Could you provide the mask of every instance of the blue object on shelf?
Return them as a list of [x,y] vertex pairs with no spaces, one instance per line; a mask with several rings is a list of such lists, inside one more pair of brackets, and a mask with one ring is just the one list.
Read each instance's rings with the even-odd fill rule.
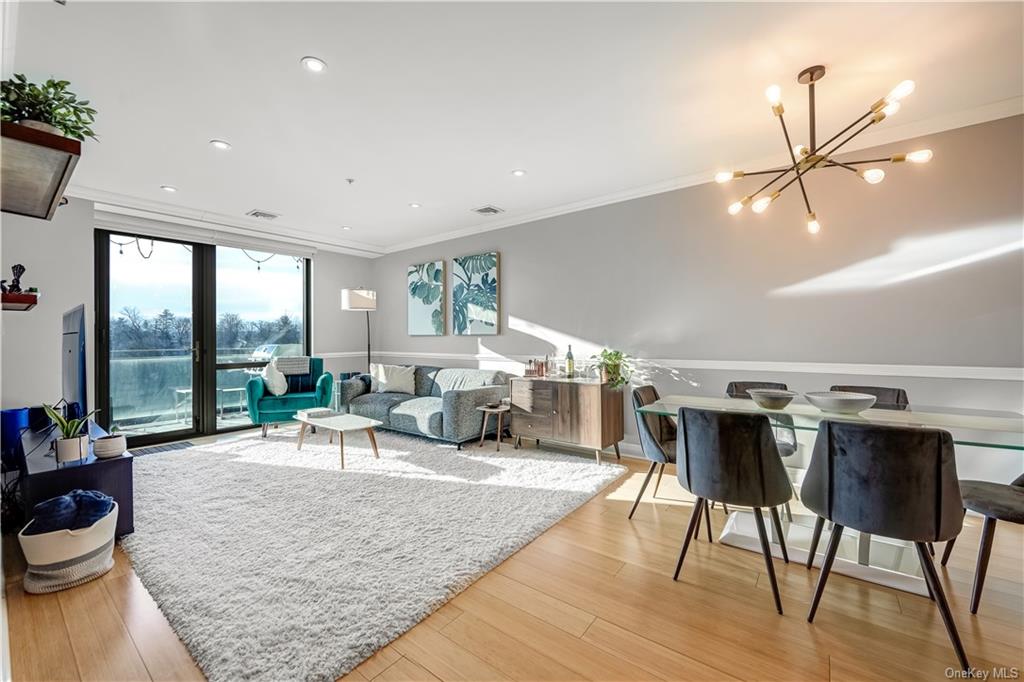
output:
[[0,455],[5,469],[16,470],[22,468],[21,441],[21,432],[29,426],[29,408],[14,408],[12,409],[4,409],[0,415]]

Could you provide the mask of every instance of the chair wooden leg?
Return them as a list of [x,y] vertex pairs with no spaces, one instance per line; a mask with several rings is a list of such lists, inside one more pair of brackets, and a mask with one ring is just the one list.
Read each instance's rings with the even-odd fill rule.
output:
[[925,543],[917,542],[915,544],[926,580],[935,597],[935,601],[962,670],[970,670],[970,666],[962,643],[937,573]]
[[680,573],[684,558],[691,540],[696,531],[697,525],[700,519],[700,514],[703,507],[704,498],[699,498],[695,501],[694,506],[683,540],[683,542],[677,564],[673,577],[674,581],[678,580],[679,573]]
[[268,423],[264,423],[261,427],[261,437],[265,439],[268,435],[269,424]]
[[955,537],[946,542],[943,554],[941,560],[941,565],[946,566],[956,541],[957,537]]
[[822,563],[821,570],[807,618],[808,622],[813,622],[814,617],[822,595],[842,536],[843,526],[837,524],[833,524],[831,536]]
[[665,466],[665,463],[661,463],[658,471],[653,492],[651,497],[656,497],[660,484]]
[[658,464],[657,462],[652,462],[649,470],[647,473],[637,497],[629,513],[628,518],[632,518],[640,502],[646,488]]
[[614,449],[616,457],[617,460],[621,460],[621,456],[618,442],[614,442]]
[[729,513],[729,510],[726,504],[723,501],[723,510],[726,515],[730,514]]
[[781,549],[784,563],[789,563],[788,553],[785,541],[785,537],[781,523],[780,516],[776,507],[772,507],[770,511],[776,535],[778,539]]
[[763,517],[762,512],[760,508],[754,507],[754,518],[758,532],[769,578],[772,589],[777,612],[782,616],[783,610],[774,568],[773,561]]
[[[946,566],[948,560],[956,541],[958,536],[956,536],[947,542],[942,556],[941,563],[942,566]],[[966,514],[966,509],[964,509],[964,517]]]
[[819,516],[816,519],[808,552],[808,558],[805,566],[809,569],[813,567],[813,562],[819,542],[825,519]]
[[703,514],[706,526],[707,536],[709,543],[713,543],[712,532],[710,518],[710,511],[708,502],[705,498],[704,505],[704,509]]
[[976,614],[978,609],[985,579],[996,527],[996,519],[986,516],[984,521],[977,560],[976,570],[971,600],[970,613]]

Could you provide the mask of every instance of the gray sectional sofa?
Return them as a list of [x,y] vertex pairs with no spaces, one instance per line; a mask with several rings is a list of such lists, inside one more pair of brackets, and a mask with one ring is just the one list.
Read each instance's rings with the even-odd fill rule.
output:
[[[480,437],[483,414],[477,407],[508,397],[509,375],[501,371],[493,370],[415,366],[415,395],[400,393],[370,393],[370,376],[362,375],[341,382],[338,396],[339,404],[350,413],[381,421],[385,428],[460,444]],[[489,422],[489,432],[494,432],[494,419]]]

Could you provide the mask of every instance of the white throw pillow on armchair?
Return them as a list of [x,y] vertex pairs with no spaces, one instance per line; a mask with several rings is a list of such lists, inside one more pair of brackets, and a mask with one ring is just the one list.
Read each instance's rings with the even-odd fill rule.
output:
[[276,360],[273,360],[263,368],[261,374],[267,391],[276,396],[284,395],[287,391],[288,385],[286,377],[276,366]]
[[375,364],[371,364],[370,372],[371,382],[371,392],[378,393],[389,392],[402,393],[415,395],[415,366],[406,366]]

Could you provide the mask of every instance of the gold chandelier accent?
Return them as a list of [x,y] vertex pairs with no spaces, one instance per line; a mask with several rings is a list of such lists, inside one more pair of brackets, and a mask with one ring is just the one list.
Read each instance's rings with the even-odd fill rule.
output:
[[[771,179],[756,191],[730,204],[727,211],[732,215],[738,215],[748,203],[754,213],[763,213],[792,183],[798,183],[806,209],[807,231],[817,235],[821,226],[810,204],[803,178],[809,172],[826,168],[841,168],[853,173],[869,184],[877,184],[885,178],[885,170],[875,167],[859,168],[870,164],[911,162],[919,164],[929,162],[934,154],[929,148],[883,158],[841,162],[833,158],[834,154],[859,134],[898,112],[901,100],[913,92],[916,84],[910,80],[903,80],[885,96],[872,104],[868,111],[819,146],[816,142],[815,101],[815,82],[825,76],[825,67],[817,64],[798,73],[798,83],[808,86],[809,109],[809,145],[793,145],[784,119],[784,108],[781,101],[781,88],[777,85],[768,86],[765,93],[773,113],[779,120],[791,161],[788,167],[754,171],[721,171],[715,175],[715,181],[721,184],[749,176],[772,175]],[[795,175],[776,189],[771,189],[791,173]]]

